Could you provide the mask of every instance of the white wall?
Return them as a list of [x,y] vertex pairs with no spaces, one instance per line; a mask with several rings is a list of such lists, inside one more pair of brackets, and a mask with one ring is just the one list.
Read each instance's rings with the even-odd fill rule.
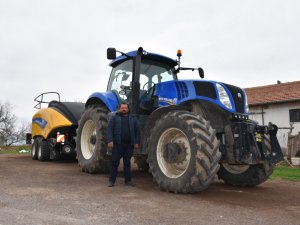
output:
[[[251,107],[250,105],[250,112],[261,113],[263,109],[265,113],[263,114],[264,120],[264,125],[268,125],[269,121],[275,124],[279,127],[290,127],[290,123],[289,112],[290,109],[295,109],[300,108],[300,103],[298,102],[299,103],[294,103],[274,104],[266,106],[261,106]],[[277,135],[280,144],[282,148],[287,148],[288,134],[289,130],[281,129],[279,129]],[[263,123],[262,114],[255,114],[250,116],[251,119],[256,121],[260,124],[263,125]],[[294,128],[292,134],[298,134],[299,131],[300,133],[300,122],[297,122],[293,124]]]

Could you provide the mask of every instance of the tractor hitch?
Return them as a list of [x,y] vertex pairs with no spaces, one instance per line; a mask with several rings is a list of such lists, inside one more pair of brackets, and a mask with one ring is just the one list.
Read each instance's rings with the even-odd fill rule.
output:
[[276,136],[278,129],[278,128],[275,124],[269,123],[268,129],[269,137],[270,135],[271,150],[272,154],[271,155],[271,160],[275,163],[276,163],[283,160],[283,154],[277,138]]
[[[227,142],[225,145],[227,150],[226,153],[226,161],[231,164],[258,164],[265,160],[271,161],[272,163],[276,163],[282,160],[283,156],[282,151],[276,136],[278,130],[277,126],[273,124],[269,124],[268,126],[259,126],[256,122],[248,120],[244,121],[240,120],[232,123],[231,126],[230,133],[227,129],[226,137],[230,136],[233,138],[227,138]],[[232,142],[228,142],[229,139]]]

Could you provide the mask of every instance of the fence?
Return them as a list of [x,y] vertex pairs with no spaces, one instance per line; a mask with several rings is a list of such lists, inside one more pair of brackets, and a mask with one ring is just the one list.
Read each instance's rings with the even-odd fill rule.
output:
[[290,162],[291,158],[291,157],[300,156],[300,134],[296,135],[289,135],[288,140],[288,152],[287,157]]

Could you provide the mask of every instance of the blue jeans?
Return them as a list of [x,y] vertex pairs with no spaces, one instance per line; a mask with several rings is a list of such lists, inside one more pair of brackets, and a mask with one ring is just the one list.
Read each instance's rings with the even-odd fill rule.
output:
[[109,181],[115,183],[117,175],[119,163],[120,163],[120,159],[123,158],[124,170],[125,183],[130,182],[131,180],[131,166],[130,161],[133,154],[133,149],[135,148],[131,145],[121,144],[115,144],[114,142],[114,146],[112,150],[112,159],[111,163],[110,172]]

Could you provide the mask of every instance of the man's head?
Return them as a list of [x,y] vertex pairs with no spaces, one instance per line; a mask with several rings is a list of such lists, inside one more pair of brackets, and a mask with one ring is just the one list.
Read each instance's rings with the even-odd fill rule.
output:
[[121,103],[119,106],[118,112],[124,115],[127,115],[129,112],[129,105],[126,103]]

